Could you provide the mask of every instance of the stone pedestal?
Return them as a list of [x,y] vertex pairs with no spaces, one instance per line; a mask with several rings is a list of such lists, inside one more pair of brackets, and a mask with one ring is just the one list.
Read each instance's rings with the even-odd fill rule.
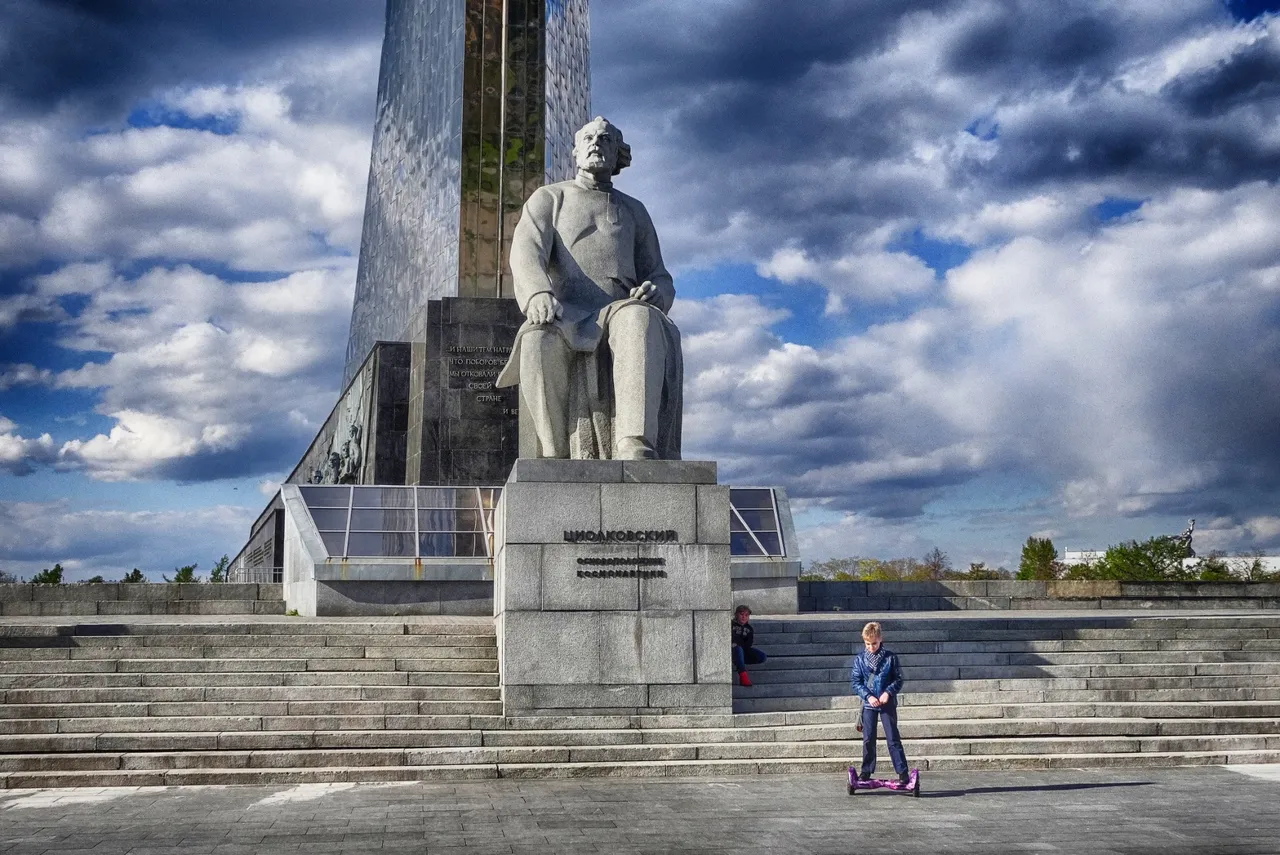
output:
[[495,516],[495,606],[504,715],[722,714],[731,712],[729,488],[716,485],[715,463],[687,461],[580,461],[519,459],[513,468]]

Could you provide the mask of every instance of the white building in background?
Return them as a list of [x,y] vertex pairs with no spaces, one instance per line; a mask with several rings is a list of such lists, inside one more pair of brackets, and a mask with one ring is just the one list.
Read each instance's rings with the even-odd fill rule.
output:
[[[1260,561],[1265,572],[1280,572],[1280,556],[1222,556],[1221,558],[1233,572],[1239,575],[1245,575],[1255,560]],[[1060,561],[1063,565],[1072,566],[1099,561],[1105,556],[1105,550],[1080,550],[1074,551],[1068,550],[1063,553]],[[1191,566],[1206,556],[1198,556],[1191,558],[1184,559],[1184,566]]]
[[1082,551],[1065,551],[1060,561],[1063,565],[1072,566],[1093,562],[1100,560],[1105,554],[1105,550],[1084,550]]

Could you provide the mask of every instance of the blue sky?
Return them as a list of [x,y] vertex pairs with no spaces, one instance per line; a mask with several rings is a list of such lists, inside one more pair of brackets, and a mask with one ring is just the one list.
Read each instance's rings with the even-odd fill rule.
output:
[[[716,459],[729,483],[785,485],[795,502],[805,558],[920,556],[937,545],[956,562],[1012,566],[1027,535],[1051,536],[1062,550],[1180,531],[1195,516],[1198,550],[1280,550],[1280,136],[1280,16],[1275,2],[1203,0],[906,0],[902,2],[734,0],[594,0],[593,103],[632,143],[636,162],[618,181],[652,211],[680,295],[673,313],[686,339],[686,456]],[[366,0],[187,3],[146,0],[94,9],[47,0],[17,0],[0,17],[0,236],[0,568],[24,576],[60,560],[75,579],[142,569],[153,575],[236,551],[277,481],[290,470],[334,402],[341,371],[365,195],[382,25],[380,4]]]

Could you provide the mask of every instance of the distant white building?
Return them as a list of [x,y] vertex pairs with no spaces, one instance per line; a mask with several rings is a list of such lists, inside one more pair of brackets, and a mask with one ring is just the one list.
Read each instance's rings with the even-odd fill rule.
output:
[[[1261,562],[1264,572],[1280,572],[1280,556],[1223,556],[1222,559],[1231,571],[1239,575],[1244,575],[1252,565],[1255,559]],[[1063,553],[1060,562],[1068,567],[1097,561],[1103,559],[1106,550],[1082,550],[1074,551],[1068,550]],[[1184,559],[1184,566],[1191,566],[1206,556]]]

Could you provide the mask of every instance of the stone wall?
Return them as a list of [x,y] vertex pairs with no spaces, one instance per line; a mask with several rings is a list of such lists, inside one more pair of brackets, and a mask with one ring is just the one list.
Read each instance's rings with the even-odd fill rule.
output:
[[46,585],[28,584],[0,584],[0,616],[187,615],[284,614],[282,586],[278,584],[202,584],[124,583]]
[[1113,581],[1037,581],[993,580],[989,581],[869,582],[799,581],[797,590],[800,612],[850,611],[855,612],[978,610],[1142,608],[1149,609],[1280,608],[1280,583],[1125,583]]

